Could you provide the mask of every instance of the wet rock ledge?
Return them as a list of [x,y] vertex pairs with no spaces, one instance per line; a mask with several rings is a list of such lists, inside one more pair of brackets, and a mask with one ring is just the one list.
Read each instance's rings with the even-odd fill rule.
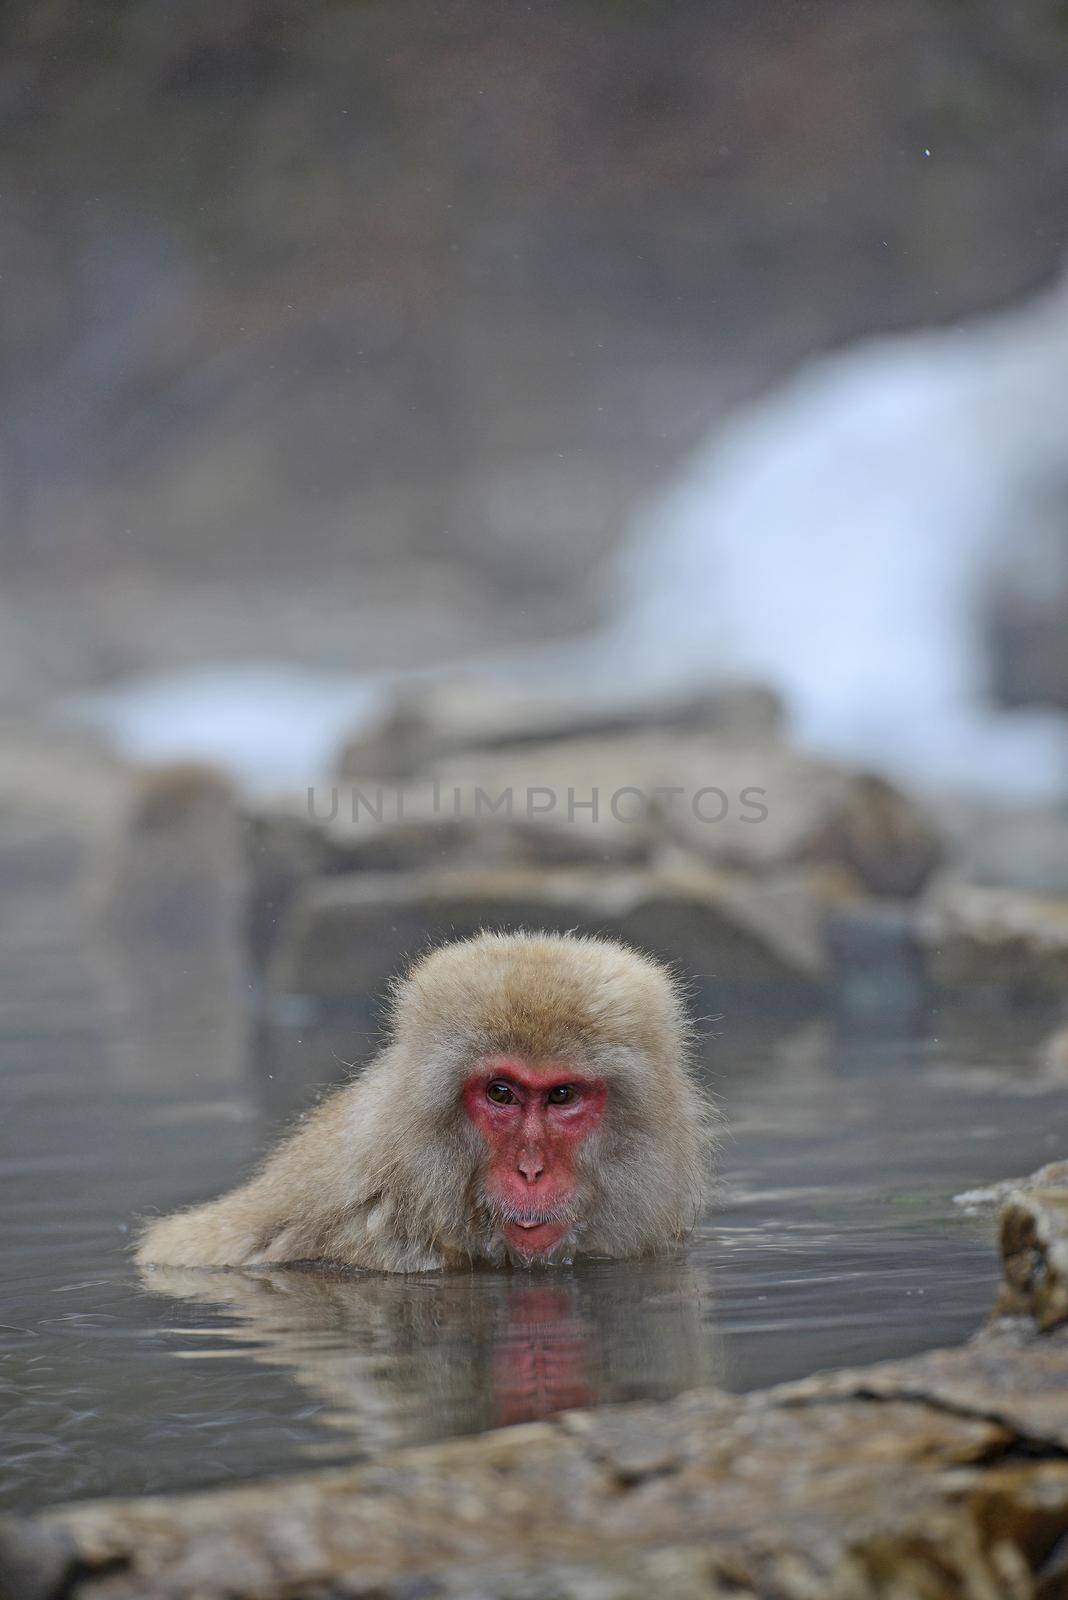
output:
[[1068,1594],[1068,1331],[1038,1337],[1009,1322],[962,1349],[856,1372],[842,1372],[743,1399],[704,1390],[667,1403],[574,1414],[477,1438],[401,1452],[368,1466],[221,1492],[67,1507],[5,1532],[6,1596],[23,1600],[195,1600],[430,1600],[437,1598],[641,1600],[656,1592],[674,1597],[757,1596],[828,1600],[1052,1597]]
[[789,1600],[1047,1600],[1068,1595],[1068,1331],[1066,1298],[1068,1194],[1049,1169],[1009,1191],[1001,1213],[1008,1315],[961,1347],[859,1370],[840,1370],[742,1398],[709,1388],[671,1401],[574,1413],[469,1439],[397,1452],[371,1464],[224,1491],[66,1506],[0,1530],[0,1595],[6,1600],[403,1600],[640,1600],[654,1593],[684,1600],[769,1596]]

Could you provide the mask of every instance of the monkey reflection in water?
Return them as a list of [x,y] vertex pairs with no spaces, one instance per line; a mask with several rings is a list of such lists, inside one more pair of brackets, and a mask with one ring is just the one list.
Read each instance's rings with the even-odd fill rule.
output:
[[141,1265],[180,1267],[247,1267],[316,1262],[395,1273],[419,1273],[478,1265],[569,1263],[577,1254],[613,1258],[659,1255],[683,1238],[701,1214],[709,1175],[712,1116],[690,1070],[685,1017],[678,989],[667,970],[646,955],[603,939],[571,936],[487,933],[431,952],[395,987],[392,1042],[354,1082],[334,1093],[277,1148],[251,1180],[221,1199],[150,1223],[137,1248]]
[[661,1399],[717,1380],[718,1363],[694,1273],[683,1258],[625,1263],[600,1262],[548,1274],[467,1273],[408,1276],[266,1268],[221,1273],[195,1269],[144,1268],[141,1280],[153,1292],[225,1311],[229,1325],[212,1332],[213,1340],[233,1340],[235,1357],[273,1368],[285,1368],[304,1392],[326,1405],[319,1420],[349,1435],[356,1454],[370,1456],[390,1448],[533,1420],[567,1409],[637,1399]]

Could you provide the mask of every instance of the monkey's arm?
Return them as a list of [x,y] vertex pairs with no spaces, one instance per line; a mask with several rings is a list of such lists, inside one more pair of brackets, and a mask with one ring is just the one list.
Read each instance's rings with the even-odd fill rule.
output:
[[366,1233],[367,1196],[348,1138],[353,1090],[342,1090],[325,1103],[300,1130],[282,1143],[252,1180],[219,1199],[151,1222],[142,1234],[136,1253],[138,1264],[179,1267],[222,1267],[278,1263],[325,1258],[362,1266],[360,1244]]

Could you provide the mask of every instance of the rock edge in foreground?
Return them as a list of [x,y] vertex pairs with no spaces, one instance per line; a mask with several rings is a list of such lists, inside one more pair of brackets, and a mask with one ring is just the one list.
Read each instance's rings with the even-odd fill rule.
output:
[[631,1600],[659,1591],[676,1597],[774,1595],[786,1600],[963,1597],[1049,1600],[1068,1591],[1068,1329],[1043,1336],[1006,1321],[965,1347],[856,1372],[837,1372],[745,1398],[705,1389],[666,1403],[576,1413],[475,1438],[398,1452],[370,1465],[223,1491],[67,1506],[13,1526],[6,1537],[7,1594],[23,1600],[130,1600],[150,1594],[161,1600],[411,1600],[418,1597]]

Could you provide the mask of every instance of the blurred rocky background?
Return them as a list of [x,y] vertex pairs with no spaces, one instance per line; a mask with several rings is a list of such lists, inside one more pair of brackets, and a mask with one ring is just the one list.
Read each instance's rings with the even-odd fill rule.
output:
[[[136,998],[146,931],[183,949],[240,927],[257,983],[276,995],[367,996],[424,939],[500,921],[605,928],[649,944],[703,974],[790,1002],[843,993],[874,1014],[911,1017],[930,986],[1058,1002],[1068,989],[1068,472],[1068,292],[1060,281],[1068,232],[1068,31],[1059,5],[853,0],[498,5],[261,1],[13,4],[0,17],[3,297],[0,318],[0,699],[6,820],[18,848],[79,835],[78,873],[98,908],[117,896]],[[89,714],[133,767],[55,726],[57,707]],[[231,960],[219,1005],[244,978]]]
[[[11,1],[0,14],[0,171],[3,295],[0,317],[0,695],[20,706],[143,671],[268,656],[346,670],[405,665],[579,631],[607,618],[606,563],[634,512],[720,419],[814,354],[871,333],[953,321],[1026,296],[1060,268],[1068,218],[1068,30],[1053,0],[816,0],[786,8],[770,0],[579,0],[569,5],[345,0]],[[996,608],[1005,690],[1018,703],[1066,675],[1056,629],[1032,648],[1028,585]],[[1040,563],[1039,598],[1047,611],[1053,564],[1064,587],[1063,503],[1051,488],[1058,555]]]

